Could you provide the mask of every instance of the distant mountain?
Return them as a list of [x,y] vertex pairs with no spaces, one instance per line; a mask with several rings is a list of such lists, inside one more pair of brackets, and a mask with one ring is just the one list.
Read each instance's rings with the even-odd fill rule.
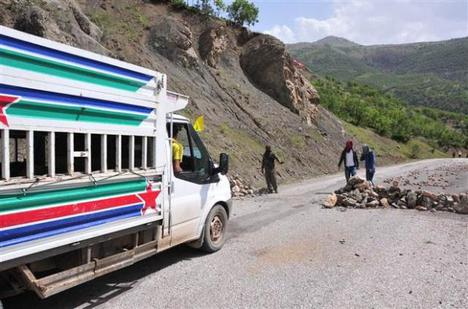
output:
[[331,76],[343,82],[354,81],[375,86],[400,98],[412,105],[433,107],[468,114],[468,38],[463,38],[437,42],[388,45],[363,46],[342,38],[334,37],[327,37],[321,40],[311,43],[300,43],[288,45],[291,54],[306,65],[315,73],[322,76]]

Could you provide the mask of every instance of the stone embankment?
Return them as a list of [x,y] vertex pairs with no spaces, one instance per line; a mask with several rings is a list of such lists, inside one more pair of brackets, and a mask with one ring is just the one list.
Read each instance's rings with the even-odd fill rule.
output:
[[405,189],[400,186],[398,181],[394,181],[388,189],[382,186],[372,187],[368,182],[361,178],[357,177],[351,178],[346,186],[337,190],[332,194],[327,197],[323,204],[324,208],[331,208],[338,206],[353,208],[383,208],[410,209],[416,209],[422,211],[444,211],[468,214],[468,196],[466,193],[456,194],[435,194],[430,191]]

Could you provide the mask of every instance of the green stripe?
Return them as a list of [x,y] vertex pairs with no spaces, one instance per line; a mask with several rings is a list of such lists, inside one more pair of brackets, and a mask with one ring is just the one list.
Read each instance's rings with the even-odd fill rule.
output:
[[7,110],[7,114],[11,116],[34,118],[41,118],[58,120],[71,121],[85,122],[104,123],[117,125],[138,126],[140,123],[148,117],[146,116],[134,114],[101,110],[85,107],[81,107],[62,105],[58,105],[22,100],[20,102],[10,105]]
[[6,211],[26,209],[28,208],[45,206],[53,204],[65,204],[73,202],[77,202],[83,200],[89,200],[127,194],[144,191],[146,187],[146,180],[145,179],[127,182],[82,187],[78,188],[41,192],[5,196],[0,196],[0,213]]
[[111,75],[79,67],[42,58],[0,48],[0,64],[26,70],[74,80],[96,84],[103,86],[115,88],[123,90],[136,92],[140,88],[145,85],[145,83]]

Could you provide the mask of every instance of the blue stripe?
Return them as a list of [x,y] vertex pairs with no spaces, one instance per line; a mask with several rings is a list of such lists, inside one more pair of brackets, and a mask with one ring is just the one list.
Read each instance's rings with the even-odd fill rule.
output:
[[141,73],[113,65],[90,59],[80,56],[57,50],[29,42],[24,41],[4,35],[0,35],[0,43],[7,46],[31,52],[45,56],[52,57],[56,59],[68,61],[77,64],[85,65],[87,66],[127,77],[139,79],[148,82],[153,78],[153,76]]
[[17,96],[26,97],[34,100],[35,99],[46,100],[52,102],[64,104],[69,104],[93,107],[109,108],[122,111],[133,112],[137,112],[145,114],[150,114],[153,110],[152,108],[142,107],[128,104],[97,99],[83,97],[65,94],[62,94],[33,89],[14,86],[4,84],[0,84],[0,93]]
[[143,204],[142,204],[90,214],[59,220],[31,225],[1,232],[0,237],[0,248],[24,242],[52,236],[90,227],[131,217],[140,216]]

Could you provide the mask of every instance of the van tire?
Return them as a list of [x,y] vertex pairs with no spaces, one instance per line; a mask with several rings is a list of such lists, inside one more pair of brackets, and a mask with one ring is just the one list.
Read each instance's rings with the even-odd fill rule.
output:
[[201,248],[204,251],[211,253],[215,252],[219,250],[223,247],[226,238],[225,235],[228,221],[228,217],[225,209],[220,205],[215,205],[211,210],[209,214],[205,223],[203,237],[203,244]]

